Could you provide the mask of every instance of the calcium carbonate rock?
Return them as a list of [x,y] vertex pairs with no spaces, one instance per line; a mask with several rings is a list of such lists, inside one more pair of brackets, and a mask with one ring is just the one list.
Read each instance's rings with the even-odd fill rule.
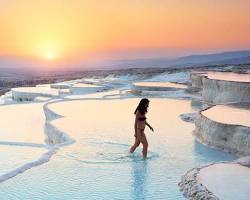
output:
[[202,81],[203,86],[202,93],[203,100],[209,103],[217,104],[221,104],[239,102],[250,102],[250,82],[239,82],[235,81],[219,80],[209,79],[208,77],[204,77],[203,76]]
[[[202,143],[208,144],[209,145],[215,147],[234,153],[242,155],[250,155],[250,120],[249,122],[250,116],[250,111],[244,111],[244,109],[234,108],[227,106],[215,106],[201,112],[199,116],[195,122],[195,130],[194,132],[198,140]],[[213,110],[217,110],[215,109],[219,110],[213,114]],[[226,108],[228,108],[228,112],[224,112]],[[215,107],[219,107],[218,109]]]
[[236,160],[235,163],[240,164],[244,166],[250,167],[250,156],[245,156],[247,157],[243,157],[241,158]]
[[183,113],[185,114],[181,114],[180,117],[183,121],[188,122],[194,123],[197,117],[198,117],[198,113]]
[[11,89],[12,95],[13,100],[22,101],[32,101],[37,97],[55,97],[59,96],[58,90],[45,87],[22,87],[18,88],[13,88]]
[[190,75],[191,82],[191,86],[195,88],[202,89],[203,85],[202,78],[207,74],[203,72],[192,72]]
[[[179,184],[180,190],[183,194],[185,196],[189,199],[192,200],[219,200],[218,198],[203,185],[198,181],[197,177],[201,169],[201,168],[194,168],[190,170],[187,173],[181,177],[181,180]],[[207,166],[203,166],[202,169],[203,168]]]
[[71,94],[70,89],[60,89],[59,92],[60,95],[67,95]]
[[56,89],[69,89],[70,87],[70,85],[66,83],[54,83],[56,84],[51,84],[50,87]]
[[78,83],[74,85],[70,88],[70,92],[74,94],[85,94],[97,92],[103,91],[105,88],[106,87],[102,86],[91,84],[82,83]]
[[223,104],[239,102],[250,102],[250,74],[241,74],[229,72],[192,72],[191,75],[192,87],[196,88],[200,88],[202,91],[202,97],[205,102],[213,104]]
[[155,82],[157,81],[152,82],[146,81],[148,82],[134,82],[132,85],[133,88],[132,89],[136,90],[140,90],[157,91],[163,91],[180,90],[187,89],[187,86],[182,84],[178,84],[169,82]]

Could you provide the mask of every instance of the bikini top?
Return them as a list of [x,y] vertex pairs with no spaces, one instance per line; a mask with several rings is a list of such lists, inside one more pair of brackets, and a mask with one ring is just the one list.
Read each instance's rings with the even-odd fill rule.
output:
[[145,117],[139,117],[139,121],[144,121],[148,118]]

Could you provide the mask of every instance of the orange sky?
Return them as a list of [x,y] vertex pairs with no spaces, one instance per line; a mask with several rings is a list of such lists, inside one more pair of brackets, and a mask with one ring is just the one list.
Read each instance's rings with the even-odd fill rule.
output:
[[126,56],[126,52],[131,52],[136,56],[143,57],[144,52],[146,56],[177,55],[183,53],[222,51],[226,50],[245,49],[250,48],[250,0],[244,0],[142,0],[51,0],[0,0],[0,55],[5,55],[29,57],[33,57],[46,60],[53,59],[95,59],[107,57],[121,58]]

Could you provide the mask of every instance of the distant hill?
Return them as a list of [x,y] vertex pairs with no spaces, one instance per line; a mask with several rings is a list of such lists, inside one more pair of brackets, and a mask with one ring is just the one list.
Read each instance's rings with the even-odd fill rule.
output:
[[200,66],[205,65],[226,64],[245,64],[250,63],[250,51],[236,51],[232,52],[228,52],[213,54],[198,55],[194,55],[182,57],[176,59],[158,58],[147,59],[125,60],[111,62],[109,65],[106,65],[107,68],[127,68],[142,67],[140,68],[149,67],[181,67]]
[[[193,55],[181,57],[175,59],[161,58],[141,59],[127,60],[123,60],[109,61],[103,62],[97,65],[89,65],[83,62],[82,64],[74,64],[74,67],[70,70],[83,70],[87,68],[91,70],[98,69],[115,69],[138,68],[150,68],[159,67],[163,68],[174,67],[178,68],[191,67],[210,65],[214,65],[219,64],[217,65],[230,64],[250,64],[250,50],[248,51],[239,51],[227,52],[211,54],[197,55]],[[14,59],[6,57],[0,57],[0,74],[5,69],[6,72],[12,71],[17,73],[21,70],[25,71],[25,74],[29,73],[33,73],[37,69],[42,68],[42,63],[37,62],[33,61],[27,61],[23,59]]]
[[172,62],[177,63],[194,63],[192,64],[201,63],[206,63],[226,60],[231,59],[237,59],[246,57],[250,56],[250,51],[236,51],[232,52],[228,52],[213,54],[197,55],[193,55],[179,58]]
[[233,58],[224,60],[212,61],[214,62],[208,62],[207,65],[211,65],[222,64],[227,64],[231,65],[236,64],[234,65],[239,64],[249,64],[250,62],[250,56],[246,56],[248,57]]
[[214,54],[200,55],[193,55],[179,58],[170,62],[169,64],[172,66],[180,65],[187,66],[203,65],[216,64],[240,64],[249,63],[250,51],[236,51],[232,52],[227,52]]

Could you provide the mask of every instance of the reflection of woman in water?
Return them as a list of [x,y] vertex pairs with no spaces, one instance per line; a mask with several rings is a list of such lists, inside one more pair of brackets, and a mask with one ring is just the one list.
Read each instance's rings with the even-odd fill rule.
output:
[[147,139],[145,134],[144,131],[146,125],[151,129],[149,130],[154,131],[152,127],[151,127],[149,123],[147,123],[145,115],[146,115],[149,104],[149,100],[145,98],[143,100],[142,98],[134,113],[136,115],[135,120],[134,128],[135,130],[135,142],[133,146],[131,146],[130,151],[130,153],[133,153],[138,146],[139,146],[141,142],[143,146],[143,151],[142,151],[144,159],[145,158],[147,157],[147,153],[148,145]]
[[148,165],[147,161],[143,162],[131,162],[131,168],[132,172],[131,177],[131,188],[132,186],[131,195],[132,199],[138,200],[142,200],[146,199],[148,186],[147,182],[148,174],[147,169]]

